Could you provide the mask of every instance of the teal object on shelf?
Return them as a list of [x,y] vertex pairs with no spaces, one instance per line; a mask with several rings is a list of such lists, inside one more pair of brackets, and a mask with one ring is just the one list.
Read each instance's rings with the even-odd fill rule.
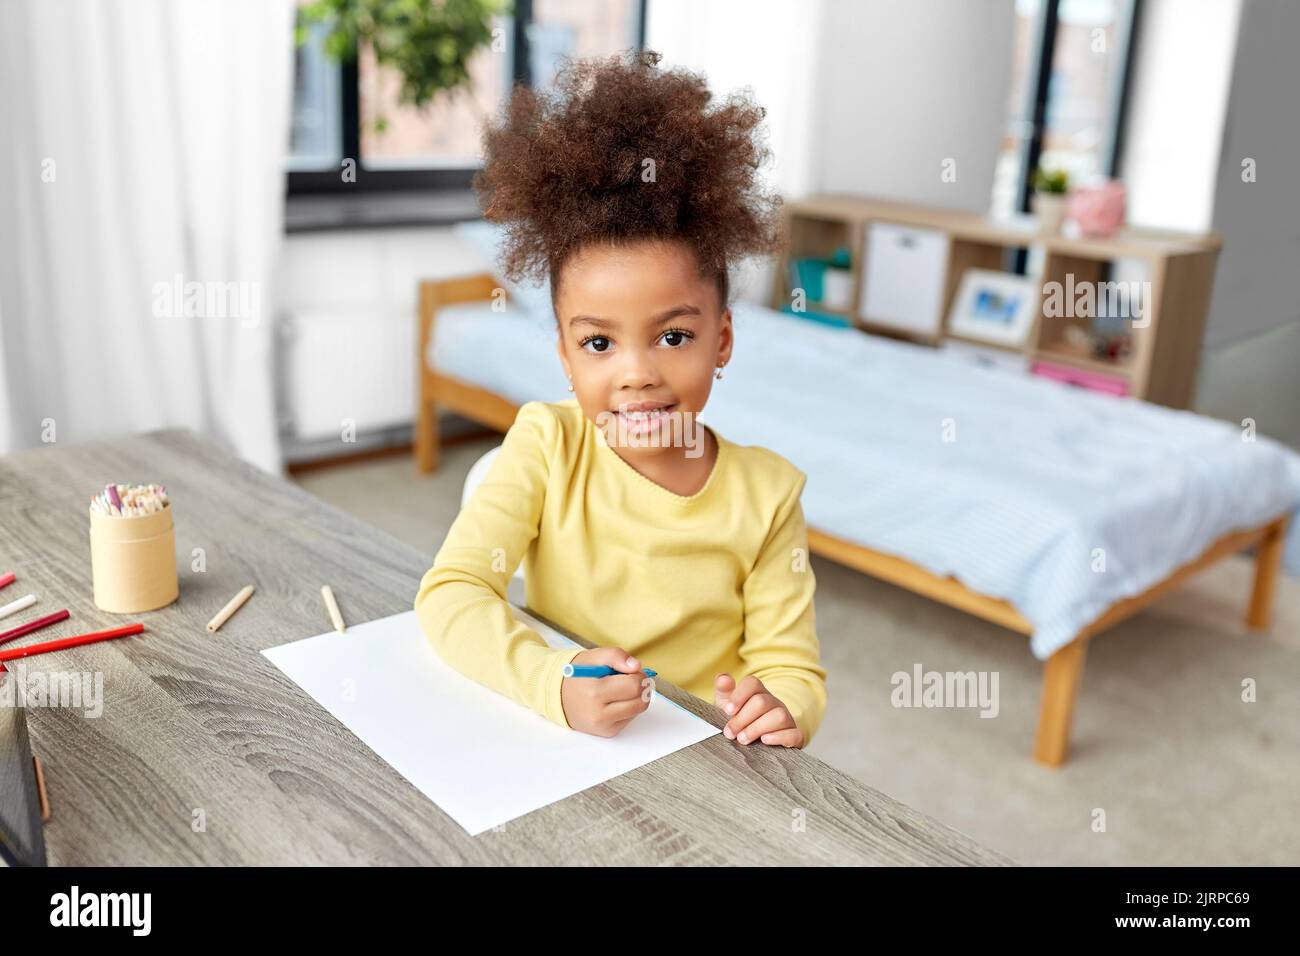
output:
[[829,262],[822,258],[798,258],[791,261],[794,272],[793,280],[793,288],[803,288],[807,301],[819,301],[823,298],[825,272]]
[[851,268],[851,252],[846,245],[837,248],[830,257],[811,257],[791,258],[790,263],[792,289],[803,289],[807,302],[819,302],[824,298],[825,288],[824,278],[828,268],[847,270]]
[[799,318],[810,320],[818,323],[841,328],[852,328],[852,322],[847,317],[828,313],[823,313],[810,310],[799,312],[794,310],[792,306],[788,304],[781,307],[781,312]]

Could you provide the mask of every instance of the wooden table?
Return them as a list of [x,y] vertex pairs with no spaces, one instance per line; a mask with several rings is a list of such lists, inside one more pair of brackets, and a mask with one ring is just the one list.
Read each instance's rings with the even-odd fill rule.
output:
[[[33,450],[0,460],[0,570],[15,569],[21,581],[8,592],[36,593],[38,606],[5,622],[11,625],[67,606],[72,618],[41,633],[45,639],[141,620],[145,634],[32,659],[48,670],[103,672],[103,715],[88,719],[80,709],[28,708],[32,748],[44,764],[52,815],[45,831],[50,863],[85,865],[200,864],[1006,864],[1011,861],[799,751],[735,744],[719,735],[474,838],[468,835],[258,652],[330,629],[318,588],[331,582],[348,621],[356,623],[409,610],[430,558],[289,484],[259,471],[188,431],[161,431],[110,442]],[[91,494],[108,480],[164,483],[174,503],[181,598],[163,610],[121,619],[93,606],[86,506]],[[251,600],[214,636],[204,624],[247,582],[258,587]],[[724,722],[718,709],[659,679],[657,689],[717,726]],[[206,570],[192,569],[200,548]]]

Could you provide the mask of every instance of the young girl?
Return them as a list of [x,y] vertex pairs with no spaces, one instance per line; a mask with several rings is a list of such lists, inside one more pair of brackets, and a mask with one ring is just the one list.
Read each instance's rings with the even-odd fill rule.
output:
[[[575,396],[563,402],[523,404],[486,478],[457,518],[419,589],[414,608],[431,643],[451,666],[568,728],[605,737],[618,733],[648,707],[643,666],[721,707],[729,719],[723,734],[739,742],[803,748],[817,731],[828,698],[815,628],[813,575],[800,499],[806,475],[771,450],[733,444],[696,420],[732,353],[727,265],[742,256],[777,249],[779,200],[760,191],[754,173],[768,154],[755,135],[765,111],[739,94],[713,106],[704,79],[687,71],[658,71],[659,53],[568,63],[548,97],[518,88],[500,125],[485,132],[485,169],[474,179],[488,219],[508,226],[503,265],[507,279],[548,276],[557,324],[557,352]],[[528,608],[598,646],[589,650],[555,650],[514,617],[505,598],[508,580],[523,560]],[[567,663],[605,665],[619,673],[603,678],[563,677]]]

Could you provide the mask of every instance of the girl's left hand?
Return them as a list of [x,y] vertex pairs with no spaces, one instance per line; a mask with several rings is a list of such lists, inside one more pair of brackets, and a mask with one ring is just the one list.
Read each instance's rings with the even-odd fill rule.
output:
[[738,686],[730,675],[723,673],[715,678],[715,704],[731,718],[723,729],[724,736],[745,745],[757,740],[769,745],[801,748],[804,743],[803,734],[784,704],[767,690],[759,679],[753,676],[745,677]]

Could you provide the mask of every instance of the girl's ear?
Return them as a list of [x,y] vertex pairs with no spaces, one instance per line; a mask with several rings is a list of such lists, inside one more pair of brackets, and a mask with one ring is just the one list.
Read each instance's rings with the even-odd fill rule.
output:
[[562,331],[557,330],[556,347],[566,378],[572,379],[572,372],[569,366],[565,349],[563,335]]
[[721,323],[717,363],[724,364],[728,363],[731,357],[733,342],[732,314],[729,308],[722,312],[720,319]]

